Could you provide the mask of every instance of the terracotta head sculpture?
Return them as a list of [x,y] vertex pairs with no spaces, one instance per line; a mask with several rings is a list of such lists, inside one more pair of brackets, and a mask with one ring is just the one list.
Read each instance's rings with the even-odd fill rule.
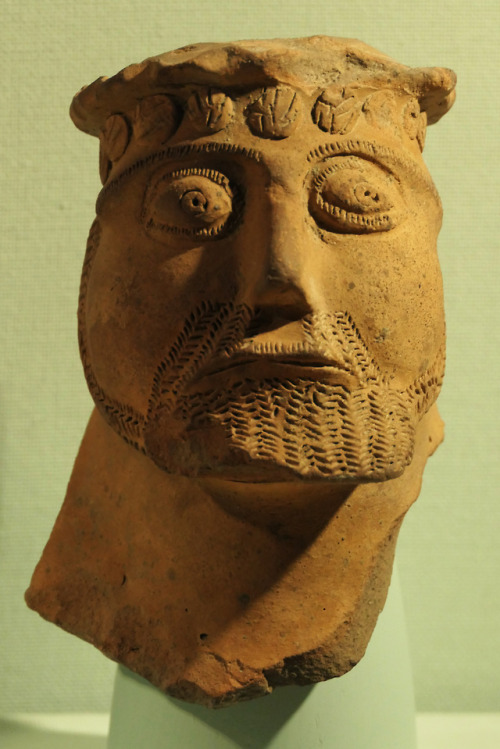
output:
[[317,38],[194,45],[130,66],[114,77],[98,80],[75,96],[70,113],[77,127],[99,137],[102,188],[84,262],[79,309],[79,340],[86,378],[97,408],[86,434],[62,511],[28,593],[28,604],[176,696],[214,706],[267,693],[276,685],[317,681],[347,672],[362,655],[386,595],[396,534],[405,512],[417,496],[425,460],[442,438],[435,404],[443,376],[445,336],[442,291],[436,244],[441,218],[441,203],[421,156],[427,127],[445,113],[453,102],[454,74],[443,68],[409,69],[356,40]]

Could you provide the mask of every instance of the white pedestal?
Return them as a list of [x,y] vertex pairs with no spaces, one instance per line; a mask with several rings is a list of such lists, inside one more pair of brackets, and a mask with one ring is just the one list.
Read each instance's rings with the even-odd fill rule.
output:
[[117,673],[112,709],[108,749],[244,749],[412,749],[416,749],[414,701],[412,679],[399,582],[395,569],[386,606],[380,617],[365,657],[351,672],[340,678],[308,687],[279,687],[270,696],[216,710],[182,702],[164,695],[147,682],[120,666]]

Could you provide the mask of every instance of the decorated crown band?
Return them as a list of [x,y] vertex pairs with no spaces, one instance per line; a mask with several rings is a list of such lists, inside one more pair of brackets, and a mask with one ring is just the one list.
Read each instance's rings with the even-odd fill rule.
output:
[[202,44],[176,50],[128,67],[111,78],[101,78],[79,92],[73,100],[70,113],[77,127],[100,138],[101,145],[100,168],[103,183],[114,164],[118,163],[131,143],[147,148],[164,146],[181,128],[187,138],[206,136],[237,125],[245,125],[254,136],[276,140],[290,137],[302,123],[311,122],[322,132],[340,136],[351,132],[361,119],[378,128],[391,127],[396,133],[405,134],[423,149],[426,125],[436,122],[451,106],[454,99],[455,74],[444,68],[408,68],[358,41],[313,36],[305,39],[244,42],[233,44]]

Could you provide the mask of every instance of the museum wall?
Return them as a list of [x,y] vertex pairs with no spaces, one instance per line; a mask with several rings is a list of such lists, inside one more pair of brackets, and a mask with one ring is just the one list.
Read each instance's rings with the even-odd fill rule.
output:
[[193,42],[262,37],[327,35],[359,38],[404,63],[417,66],[439,65],[453,68],[458,74],[457,101],[450,113],[428,132],[424,155],[442,198],[445,213],[439,248],[445,284],[448,338],[447,375],[439,403],[446,426],[446,440],[427,465],[421,495],[403,524],[397,556],[404,598],[419,711],[487,711],[500,709],[500,610],[498,577],[500,568],[500,504],[498,500],[499,332],[497,281],[499,250],[497,178],[500,162],[497,140],[500,90],[498,83],[500,6],[493,0],[471,4],[461,0],[419,2],[318,0],[314,3],[221,0],[217,3],[148,2],[3,0],[0,45],[3,100],[0,108],[2,225],[0,447],[0,711],[108,711],[115,666],[88,645],[50,625],[25,607],[23,594],[61,504],[73,462],[92,405],[80,366],[76,336],[76,307],[81,263],[99,186],[97,141],[77,131],[67,116],[70,99],[81,86],[143,58]]

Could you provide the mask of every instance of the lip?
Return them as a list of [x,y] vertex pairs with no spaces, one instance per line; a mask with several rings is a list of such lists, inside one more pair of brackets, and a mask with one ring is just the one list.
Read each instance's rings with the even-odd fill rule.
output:
[[214,359],[208,366],[198,373],[196,380],[196,386],[202,383],[208,385],[212,382],[221,378],[227,381],[241,378],[258,379],[273,377],[291,379],[324,380],[336,379],[340,376],[350,375],[348,369],[342,364],[318,353],[299,353],[295,352],[274,354],[259,354],[247,352]]
[[282,365],[293,368],[302,369],[328,369],[345,370],[345,367],[339,363],[318,355],[295,354],[286,355],[282,354],[278,355],[248,354],[216,359],[212,363],[203,373],[204,376],[216,374],[230,370],[247,366],[251,364],[261,364],[264,366]]

